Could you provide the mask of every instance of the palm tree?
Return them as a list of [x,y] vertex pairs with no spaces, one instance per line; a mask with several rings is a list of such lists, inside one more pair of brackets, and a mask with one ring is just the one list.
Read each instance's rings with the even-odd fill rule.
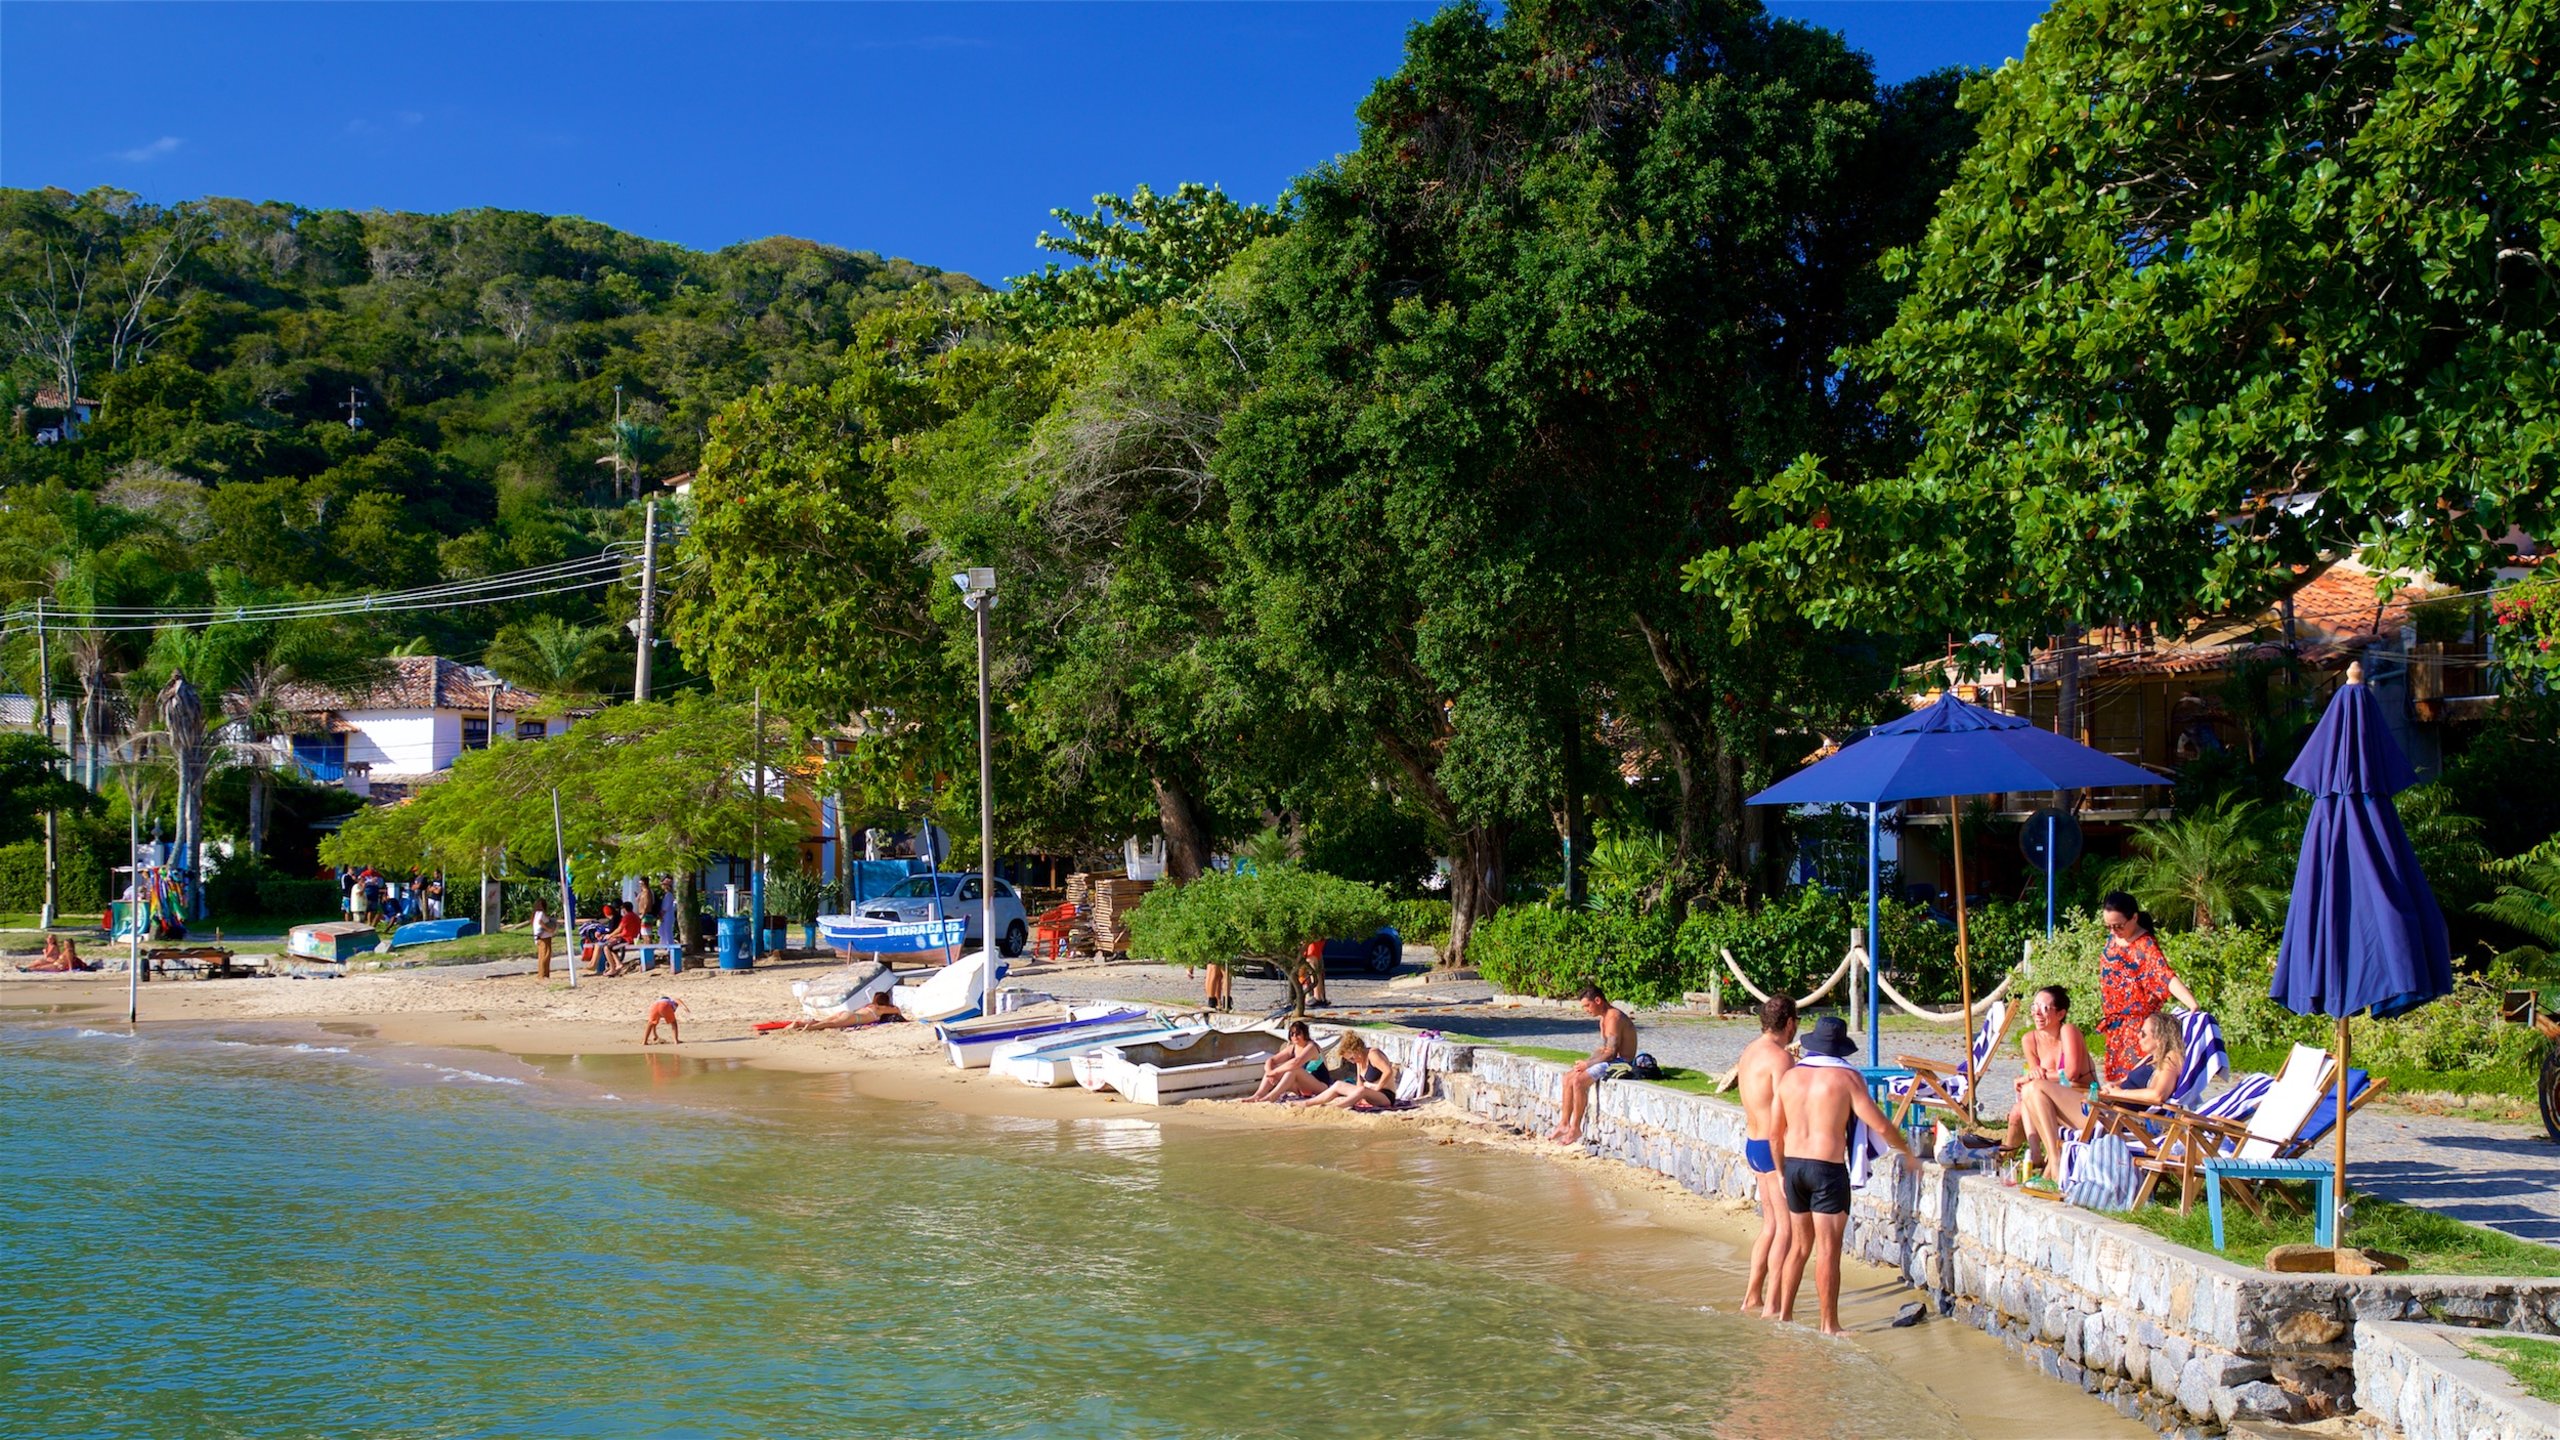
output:
[[223,696],[224,713],[245,732],[245,742],[233,759],[247,769],[248,802],[245,843],[251,856],[261,855],[266,828],[272,756],[266,743],[285,730],[289,722],[282,703],[283,688],[294,678],[288,666],[264,657],[252,663],[246,675]]
[[2281,861],[2268,838],[2255,802],[2225,800],[2191,815],[2133,826],[2132,854],[2113,869],[2109,878],[2132,892],[2145,907],[2166,915],[2187,915],[2196,930],[2270,920],[2281,914],[2285,894],[2272,880]]
[[485,653],[485,664],[513,686],[533,692],[556,704],[595,699],[603,690],[607,673],[620,657],[614,653],[612,626],[583,627],[547,613],[500,629]]

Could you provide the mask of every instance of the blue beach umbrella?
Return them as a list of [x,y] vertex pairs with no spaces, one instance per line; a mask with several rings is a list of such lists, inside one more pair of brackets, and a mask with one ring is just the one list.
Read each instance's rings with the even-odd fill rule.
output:
[[2344,1211],[2349,1055],[2348,1017],[2363,1010],[2387,1019],[2450,993],[2453,981],[2447,926],[2389,797],[2415,784],[2415,772],[2389,732],[2381,707],[2364,683],[2359,663],[2341,686],[2285,778],[2313,797],[2271,984],[2271,998],[2297,1013],[2333,1015],[2337,1022],[2336,1197]]
[[[1952,800],[1966,795],[2167,784],[2160,776],[2014,716],[1965,702],[1949,691],[1919,711],[1879,726],[1835,754],[1752,796],[1747,803],[1789,805],[1824,803],[1865,804],[1868,817],[1868,929],[1872,961],[1882,960],[1877,858],[1881,804],[1921,798],[1949,798],[1956,882],[1961,998],[1968,1037],[1971,1029],[1969,958],[1965,944],[1961,828]],[[1880,1064],[1880,1027],[1874,1018],[1881,1003],[1879,965],[1871,963],[1869,987],[1869,1063]]]

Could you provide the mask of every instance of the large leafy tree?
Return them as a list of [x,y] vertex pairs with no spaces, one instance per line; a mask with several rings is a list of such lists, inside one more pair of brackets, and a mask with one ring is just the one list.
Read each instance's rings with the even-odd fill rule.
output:
[[1869,445],[1874,428],[1859,391],[1836,376],[1829,355],[1881,312],[1872,261],[1898,233],[1914,233],[1945,138],[1945,82],[1880,96],[1868,65],[1830,34],[1771,20],[1747,2],[1616,8],[1532,3],[1493,15],[1461,5],[1414,29],[1404,66],[1362,104],[1360,149],[1302,180],[1292,231],[1273,245],[1261,291],[1272,350],[1261,387],[1227,429],[1223,462],[1262,652],[1308,702],[1384,748],[1413,806],[1443,827],[1457,861],[1452,952],[1501,897],[1507,831],[1575,790],[1601,767],[1575,754],[1603,711],[1641,716],[1677,771],[1682,854],[1737,869],[1745,851],[1741,799],[1773,721],[1794,708],[1855,709],[1807,691],[1813,678],[1882,679],[1884,670],[1785,644],[1738,652],[1681,592],[1680,564],[1731,533],[1731,494],[1807,444]]
[[1961,633],[1994,628],[2014,647],[2062,626],[2108,619],[2169,621],[2258,603],[2302,562],[2347,552],[2468,584],[2486,577],[2511,526],[2548,534],[2560,481],[2560,183],[2551,137],[2560,133],[2560,12],[2543,0],[2220,0],[2062,0],[2042,19],[2023,59],[1967,91],[1982,132],[1924,240],[1898,261],[1912,288],[1889,332],[1850,358],[1885,378],[1887,407],[1925,437],[1909,464],[1877,467],[1820,447],[1742,498],[1739,513],[1766,532],[1708,552],[1695,572],[1750,629],[1758,595],[1786,590],[1817,623],[1851,627],[1888,612]]

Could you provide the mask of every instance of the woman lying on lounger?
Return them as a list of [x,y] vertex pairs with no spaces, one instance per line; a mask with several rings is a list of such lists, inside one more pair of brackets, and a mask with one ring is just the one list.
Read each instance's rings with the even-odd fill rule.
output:
[[1245,1103],[1276,1101],[1321,1094],[1327,1086],[1318,1076],[1323,1068],[1323,1051],[1313,1041],[1306,1021],[1291,1022],[1287,1032],[1287,1044],[1267,1063],[1262,1081]]
[[1315,1097],[1312,1103],[1346,1109],[1358,1108],[1385,1109],[1394,1107],[1397,1069],[1383,1051],[1368,1046],[1356,1032],[1348,1032],[1342,1042],[1342,1058],[1353,1070],[1352,1077],[1334,1084]]
[[[2137,1033],[2137,1044],[2144,1063],[2132,1070],[2125,1087],[2093,1087],[2096,1098],[2139,1109],[2165,1103],[2175,1092],[2184,1062],[2178,1021],[2163,1010],[2147,1016]],[[2091,1131],[2089,1093],[2043,1078],[2020,1090],[2020,1103],[2045,1157],[2048,1177],[2061,1184],[2061,1134],[2066,1129],[2082,1139]]]

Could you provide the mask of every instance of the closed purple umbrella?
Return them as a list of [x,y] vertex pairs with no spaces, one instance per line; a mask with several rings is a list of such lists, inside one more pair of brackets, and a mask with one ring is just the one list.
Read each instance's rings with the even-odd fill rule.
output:
[[2415,773],[2387,727],[2386,718],[2355,664],[2285,778],[2313,797],[2271,985],[2271,997],[2297,1013],[2337,1017],[2336,1197],[2344,1211],[2349,1054],[2348,1016],[2369,1010],[2377,1019],[2398,1015],[2451,992],[2453,981],[2447,926],[2389,797],[2415,784]]

